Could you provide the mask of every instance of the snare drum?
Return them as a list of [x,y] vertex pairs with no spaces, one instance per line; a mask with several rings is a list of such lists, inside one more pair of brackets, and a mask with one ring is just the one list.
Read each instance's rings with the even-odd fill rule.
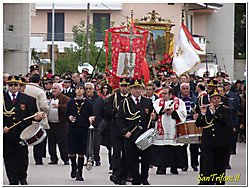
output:
[[152,143],[156,136],[156,134],[153,128],[152,128],[150,129],[149,129],[141,135],[139,136],[135,142],[136,145],[139,149],[144,150],[148,148],[148,147],[152,145]]
[[21,138],[27,145],[31,146],[36,145],[42,142],[46,137],[46,132],[41,126],[39,123],[33,123],[33,124],[23,130],[20,136],[20,140]]
[[177,136],[176,141],[180,143],[184,143],[189,144],[198,143],[200,142],[200,138],[202,135],[203,128],[200,128],[195,125],[195,121],[188,121],[186,122],[177,124],[176,126],[176,130]]

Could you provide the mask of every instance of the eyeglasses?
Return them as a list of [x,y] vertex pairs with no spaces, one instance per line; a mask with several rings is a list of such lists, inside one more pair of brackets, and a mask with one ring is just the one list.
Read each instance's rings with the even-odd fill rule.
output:
[[8,84],[9,87],[13,87],[13,86],[17,87],[19,85],[16,83],[12,83]]
[[92,88],[86,88],[86,90],[92,90]]
[[168,95],[166,94],[170,94],[168,93],[162,92],[161,94]]

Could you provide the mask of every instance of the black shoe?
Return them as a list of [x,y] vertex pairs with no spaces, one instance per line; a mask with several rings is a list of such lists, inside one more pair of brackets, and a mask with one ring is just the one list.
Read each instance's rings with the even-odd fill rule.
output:
[[149,184],[148,180],[144,181],[142,181],[142,185],[150,185],[150,182]]
[[111,180],[114,184],[119,185],[121,182],[116,175],[111,175],[110,178],[110,182]]
[[80,176],[77,176],[76,179],[76,181],[84,181],[84,178]]
[[100,161],[96,161],[95,164],[97,166],[101,166],[101,162]]
[[182,170],[183,171],[187,171],[189,169],[187,167],[183,167]]
[[119,185],[126,185],[126,180],[121,180],[119,183]]
[[64,161],[64,165],[69,165],[70,164],[69,161]]
[[232,168],[230,167],[232,166],[228,165],[227,164],[226,169],[230,170]]
[[157,170],[156,173],[158,175],[162,175],[166,174],[166,169],[165,171]]
[[52,161],[47,164],[51,165],[57,165],[59,163],[56,161]]
[[192,167],[194,171],[198,171],[198,167],[196,166],[194,166]]
[[22,185],[28,185],[27,180],[21,180],[20,183]]
[[141,182],[135,181],[134,180],[130,183],[132,183],[132,185],[141,185]]
[[11,181],[10,180],[9,185],[19,185],[19,182],[17,181]]
[[77,170],[76,169],[72,169],[71,172],[70,176],[72,177],[70,178],[76,178],[77,174]]
[[129,176],[128,176],[126,180],[128,182],[132,182],[133,178]]
[[35,162],[35,165],[43,165],[43,164],[42,160],[41,162]]
[[177,169],[178,168],[171,168],[170,171],[172,174],[178,175],[179,173]]

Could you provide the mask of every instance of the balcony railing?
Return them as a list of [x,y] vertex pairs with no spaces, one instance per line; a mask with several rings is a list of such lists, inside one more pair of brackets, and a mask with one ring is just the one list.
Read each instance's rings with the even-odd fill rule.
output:
[[[71,42],[75,42],[74,41],[73,33],[55,33],[55,41]],[[43,41],[52,41],[52,33],[31,33],[31,37],[42,37],[43,39]]]

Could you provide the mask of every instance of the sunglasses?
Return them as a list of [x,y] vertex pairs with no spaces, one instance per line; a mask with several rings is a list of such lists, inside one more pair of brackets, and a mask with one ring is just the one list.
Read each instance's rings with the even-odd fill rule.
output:
[[103,89],[108,89],[108,87],[103,87]]
[[19,85],[16,83],[12,83],[8,84],[8,86],[13,87],[13,86],[17,87]]
[[86,88],[86,90],[92,90],[92,88]]

